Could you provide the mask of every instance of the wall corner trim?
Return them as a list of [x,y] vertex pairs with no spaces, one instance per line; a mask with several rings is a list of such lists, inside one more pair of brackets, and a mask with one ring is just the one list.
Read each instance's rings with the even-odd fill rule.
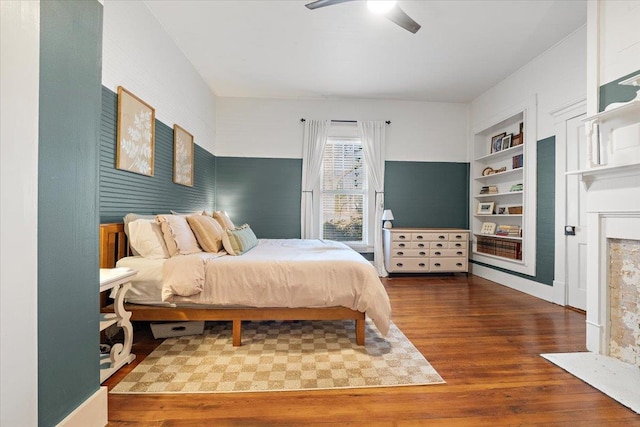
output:
[[95,393],[82,403],[72,412],[56,426],[58,427],[103,427],[107,425],[108,421],[108,390],[106,386],[102,386]]

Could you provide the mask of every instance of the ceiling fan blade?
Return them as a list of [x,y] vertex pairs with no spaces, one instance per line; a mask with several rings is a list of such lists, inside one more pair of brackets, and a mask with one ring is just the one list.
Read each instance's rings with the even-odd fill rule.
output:
[[390,11],[385,14],[388,19],[410,32],[415,34],[422,26],[416,22],[410,17],[396,4]]
[[348,2],[355,1],[357,0],[319,0],[312,2],[305,5],[307,8],[311,10],[319,8],[338,4]]

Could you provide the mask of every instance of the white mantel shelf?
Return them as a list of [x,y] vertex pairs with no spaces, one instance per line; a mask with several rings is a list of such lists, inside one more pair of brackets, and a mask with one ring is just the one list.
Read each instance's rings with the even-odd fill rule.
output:
[[595,121],[596,122],[604,122],[608,120],[617,118],[621,116],[630,115],[636,115],[640,114],[640,101],[630,101],[630,102],[612,109],[601,112],[589,117],[582,119],[583,122]]
[[567,171],[565,175],[579,175],[585,186],[588,189],[595,179],[602,179],[631,176],[640,176],[640,163],[633,163],[635,164],[619,165],[609,165],[596,167],[573,171]]

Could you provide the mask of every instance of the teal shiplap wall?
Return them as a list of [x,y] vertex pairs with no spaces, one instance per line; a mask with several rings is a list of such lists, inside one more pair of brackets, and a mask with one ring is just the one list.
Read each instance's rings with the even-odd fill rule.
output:
[[[259,238],[300,238],[300,205],[302,161],[298,159],[281,159],[216,157],[216,209],[228,211],[233,221],[239,224],[248,222]],[[396,219],[394,226],[419,227],[468,227],[468,201],[469,165],[465,163],[394,162],[388,161],[386,165],[385,182],[385,205],[392,209]]]
[[385,165],[385,208],[392,210],[394,216],[393,227],[451,227],[468,229],[469,223],[469,163],[433,162],[413,162],[387,161]]
[[157,120],[155,124],[155,155],[154,176],[147,176],[116,169],[117,94],[103,86],[102,91],[102,105],[100,151],[100,223],[121,222],[124,215],[131,212],[146,214],[168,213],[172,210],[180,212],[191,212],[205,209],[211,211],[215,205],[215,157],[196,143],[194,149],[194,186],[189,187],[173,183],[173,124],[169,126]]
[[98,141],[101,104],[101,59],[103,6],[97,1],[68,2],[70,1],[40,1],[40,62],[38,214],[38,419],[41,426],[54,426],[99,389],[98,347],[99,343],[98,212]]
[[301,238],[301,193],[302,159],[292,159],[216,157],[216,191],[217,197],[216,210],[226,210],[236,225],[249,223],[258,238]]
[[537,205],[536,222],[536,275],[532,276],[519,273],[475,261],[471,262],[487,267],[538,282],[552,287],[555,271],[554,259],[555,255],[555,140],[555,135],[537,142],[537,188],[536,201]]
[[640,73],[640,70],[634,72],[624,76],[604,85],[600,86],[599,97],[599,111],[602,112],[610,104],[616,102],[627,102],[632,100],[635,98],[639,88],[635,86],[623,85],[619,85],[618,83]]

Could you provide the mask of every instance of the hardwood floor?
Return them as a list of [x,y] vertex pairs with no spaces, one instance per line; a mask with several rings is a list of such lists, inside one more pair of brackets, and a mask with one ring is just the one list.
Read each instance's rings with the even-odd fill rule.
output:
[[[539,356],[539,353],[585,351],[585,315],[541,300],[474,276],[457,275],[438,277],[403,277],[383,280],[391,298],[394,322],[424,355],[445,380],[447,384],[426,386],[303,392],[169,395],[109,395],[109,426],[299,426],[304,425],[377,426],[513,426],[517,425],[536,426],[640,426],[640,416]],[[153,340],[147,325],[136,325],[134,348],[137,358],[135,362],[123,368],[104,384],[111,388],[163,340]]]

